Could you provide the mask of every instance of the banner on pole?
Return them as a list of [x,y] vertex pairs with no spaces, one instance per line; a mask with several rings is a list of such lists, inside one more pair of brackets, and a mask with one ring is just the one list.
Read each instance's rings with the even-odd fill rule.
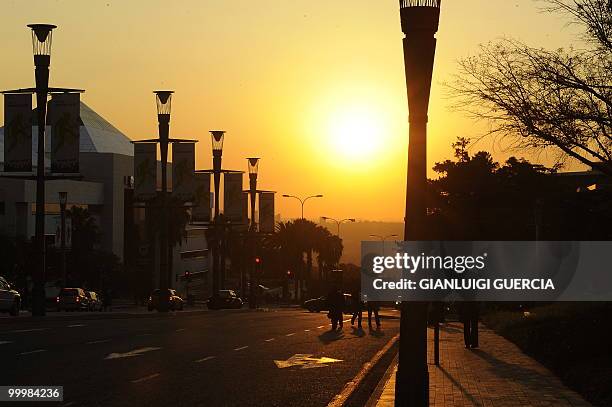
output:
[[239,222],[242,220],[243,212],[242,198],[243,188],[243,173],[226,173],[224,176],[224,214],[227,220],[234,222]]
[[275,228],[274,206],[274,202],[275,194],[272,192],[261,192],[259,196],[259,231],[266,233],[273,233]]
[[172,146],[172,195],[178,199],[185,202],[189,202],[194,200],[195,190],[195,143],[174,143]]
[[156,194],[157,168],[157,143],[138,143],[134,145],[134,195],[137,200],[144,201],[154,198]]
[[249,193],[247,192],[243,192],[242,201],[242,223],[247,226],[249,225]]
[[49,123],[51,126],[51,171],[58,173],[77,173],[79,170],[80,124],[80,95],[77,93],[62,93],[58,94],[54,94],[49,104]]
[[4,171],[9,172],[32,172],[32,98],[31,94],[4,94],[5,105],[4,134]]
[[192,220],[199,222],[211,222],[211,205],[212,201],[211,196],[211,173],[195,173],[195,186],[196,184],[194,202],[195,206],[192,211]]

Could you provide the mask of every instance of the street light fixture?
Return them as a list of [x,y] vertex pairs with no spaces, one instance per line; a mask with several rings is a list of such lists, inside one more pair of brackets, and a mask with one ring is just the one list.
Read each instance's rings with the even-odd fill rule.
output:
[[218,297],[220,286],[220,256],[222,234],[220,218],[220,180],[222,169],[222,156],[225,131],[219,130],[211,130],[211,138],[213,158],[214,201],[214,233],[215,239],[212,245],[213,269],[213,285],[212,289],[214,300]]
[[386,236],[374,234],[371,234],[368,236],[373,237],[379,239],[382,243],[382,254],[384,257],[385,253],[385,241],[390,238],[394,237],[398,237],[398,235],[396,234],[384,235]]
[[336,223],[337,225],[337,236],[340,237],[340,225],[343,223],[352,222],[352,223],[356,222],[356,219],[352,218],[347,218],[339,220],[336,219],[331,217],[322,216],[321,218],[326,221],[332,221]]
[[251,157],[253,158],[247,158],[248,165],[250,193],[251,198],[250,202],[251,216],[251,224],[250,226],[252,231],[256,231],[255,214],[255,204],[257,189],[257,182],[258,170],[259,162],[260,158]]
[[161,228],[160,233],[160,300],[158,312],[167,312],[169,308],[169,301],[168,290],[169,286],[168,267],[168,256],[169,252],[168,233],[167,204],[167,171],[169,136],[169,125],[170,121],[172,96],[174,92],[169,90],[159,90],[154,92],[156,99],[161,159],[161,175],[162,179],[160,203],[161,208],[160,215]]
[[66,259],[66,212],[67,198],[68,192],[58,192],[60,208],[60,232],[61,234],[60,239],[61,257],[60,255],[61,263],[61,273],[62,277],[63,287],[67,286]]
[[[257,228],[255,220],[255,203],[257,192],[257,182],[259,161],[260,159],[256,157],[247,158],[247,163],[249,175],[250,210],[251,220],[249,232],[250,238],[250,258],[255,258],[255,261],[258,262],[257,253]],[[249,278],[250,282],[249,287],[249,308],[254,309],[256,308],[256,290],[257,281],[255,266],[250,260],[249,263]]]
[[301,204],[301,219],[304,219],[304,206],[306,202],[307,201],[312,198],[322,198],[323,196],[322,194],[314,195],[309,196],[303,199],[297,196],[285,194],[281,195],[286,198],[293,198],[298,200]]
[[45,281],[46,277],[45,244],[45,137],[47,102],[49,87],[49,71],[53,30],[57,26],[48,24],[29,24],[32,34],[32,43],[35,68],[35,79],[36,85],[38,141],[37,150],[36,195],[35,238],[37,261],[37,266],[34,275],[32,310],[32,316],[42,316],[46,315],[45,304]]

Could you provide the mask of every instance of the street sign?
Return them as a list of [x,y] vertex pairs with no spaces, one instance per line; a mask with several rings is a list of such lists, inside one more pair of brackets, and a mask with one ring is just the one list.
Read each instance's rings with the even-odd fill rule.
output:
[[300,369],[305,369],[326,367],[331,363],[341,362],[342,360],[335,359],[326,357],[316,358],[311,354],[296,354],[285,360],[274,360],[274,362],[278,368],[284,369],[285,368],[289,368],[295,366],[300,366]]

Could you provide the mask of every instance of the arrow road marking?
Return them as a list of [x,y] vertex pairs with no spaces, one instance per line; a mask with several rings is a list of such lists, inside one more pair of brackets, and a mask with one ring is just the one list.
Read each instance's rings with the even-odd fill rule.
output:
[[105,360],[114,359],[125,358],[129,357],[140,356],[140,355],[151,351],[159,350],[162,348],[158,347],[144,347],[146,348],[141,348],[137,349],[124,353],[112,353],[108,355],[105,359]]
[[279,369],[287,368],[295,366],[301,366],[300,369],[318,368],[327,366],[331,363],[341,362],[341,360],[325,357],[318,358],[314,358],[312,354],[296,354],[285,360],[274,360],[274,362]]

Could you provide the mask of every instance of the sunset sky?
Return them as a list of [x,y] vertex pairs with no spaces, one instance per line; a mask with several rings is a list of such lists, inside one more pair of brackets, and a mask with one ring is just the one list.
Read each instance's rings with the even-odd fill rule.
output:
[[[404,207],[407,147],[407,109],[398,0],[179,0],[86,0],[2,0],[0,19],[0,42],[2,46],[1,89],[33,86],[33,66],[28,23],[51,23],[59,26],[54,35],[51,68],[51,85],[86,89],[83,100],[132,139],[150,138],[157,135],[153,89],[175,89],[170,136],[201,139],[196,151],[198,169],[211,167],[210,129],[226,129],[224,167],[246,170],[246,156],[260,156],[260,187],[278,191],[277,210],[284,217],[299,217],[299,203],[279,197],[282,193],[302,195],[323,193],[325,198],[308,202],[305,216],[314,219],[323,216],[377,220],[402,220]],[[538,47],[558,48],[577,43],[576,28],[567,26],[565,18],[540,13],[541,2],[526,0],[443,0],[430,112],[428,166],[451,156],[450,143],[458,136],[477,137],[483,133],[483,126],[449,110],[450,100],[441,82],[451,80],[458,59],[476,52],[478,44],[502,37],[518,38]],[[501,160],[509,154],[495,149],[494,155]]]

